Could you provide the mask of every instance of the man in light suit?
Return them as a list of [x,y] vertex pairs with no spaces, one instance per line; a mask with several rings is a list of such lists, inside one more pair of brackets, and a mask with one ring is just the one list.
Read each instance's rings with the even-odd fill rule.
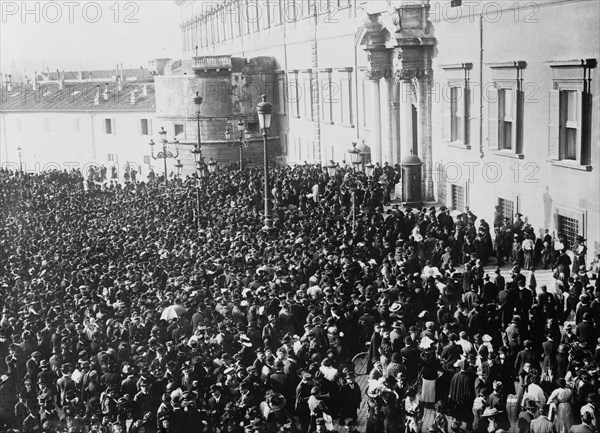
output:
[[556,429],[552,421],[549,420],[548,415],[549,409],[549,405],[543,404],[541,408],[540,415],[535,419],[531,421],[530,428],[530,433],[556,433]]

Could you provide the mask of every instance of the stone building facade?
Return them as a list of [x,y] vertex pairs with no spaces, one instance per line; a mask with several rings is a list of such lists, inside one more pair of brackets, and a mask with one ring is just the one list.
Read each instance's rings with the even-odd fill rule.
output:
[[470,205],[480,217],[492,222],[495,206],[509,219],[519,211],[538,229],[566,233],[571,240],[580,235],[588,239],[589,257],[600,251],[600,144],[598,92],[599,29],[597,25],[600,2],[581,0],[541,0],[521,2],[426,0],[275,0],[206,2],[179,0],[184,58],[198,55],[269,56],[275,60],[279,102],[279,119],[282,155],[288,163],[346,161],[352,142],[357,142],[365,160],[394,165],[413,153],[423,161],[422,196],[426,201],[443,202],[458,213]]

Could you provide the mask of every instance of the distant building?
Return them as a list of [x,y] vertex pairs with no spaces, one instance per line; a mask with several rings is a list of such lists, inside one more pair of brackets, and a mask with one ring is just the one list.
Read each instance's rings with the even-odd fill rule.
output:
[[[17,83],[5,80],[0,91],[0,142],[0,159],[2,166],[19,167],[18,148],[22,150],[22,167],[28,171],[39,171],[52,168],[67,169],[78,167],[85,171],[88,165],[117,166],[120,176],[127,165],[134,166],[140,175],[145,176],[153,162],[150,157],[149,139],[157,136],[158,126],[155,119],[155,86],[147,69],[135,70],[139,73],[120,69],[117,71],[58,72],[47,74],[36,74],[32,81]],[[169,131],[171,138],[174,131]]]

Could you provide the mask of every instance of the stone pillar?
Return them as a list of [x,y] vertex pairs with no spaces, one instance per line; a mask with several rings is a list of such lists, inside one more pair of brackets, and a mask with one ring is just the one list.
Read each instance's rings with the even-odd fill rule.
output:
[[399,107],[400,129],[400,160],[411,154],[413,147],[412,109],[412,100],[414,92],[410,80],[400,80],[400,94]]
[[389,144],[391,139],[391,113],[388,107],[390,106],[391,90],[391,81],[386,78],[380,82],[380,114],[381,136],[381,157],[382,163],[385,162],[392,163],[392,155],[390,152],[390,148]]
[[371,148],[371,159],[373,163],[382,162],[381,141],[381,128],[380,91],[380,82],[381,76],[377,74],[370,74],[370,71],[366,74],[369,79],[369,99],[367,107],[369,114],[370,125],[369,126],[371,130],[369,137],[369,145]]
[[419,130],[418,134],[420,138],[422,157],[424,164],[423,169],[424,199],[427,201],[434,201],[433,167],[432,154],[432,122],[431,113],[432,95],[431,88],[432,78],[431,69],[425,67],[424,72],[419,81]]
[[389,109],[390,111],[390,137],[389,146],[390,164],[393,165],[400,162],[400,106],[399,97],[400,85],[395,81],[390,82],[391,89],[391,93]]

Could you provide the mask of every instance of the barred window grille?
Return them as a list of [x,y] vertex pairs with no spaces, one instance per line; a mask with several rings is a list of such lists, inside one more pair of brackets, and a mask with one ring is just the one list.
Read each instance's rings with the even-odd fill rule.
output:
[[514,201],[501,198],[498,199],[498,204],[500,208],[502,214],[504,219],[508,218],[512,223],[515,213],[515,206]]
[[465,196],[464,191],[464,187],[456,185],[451,185],[452,205],[453,210],[456,210],[462,212],[464,211],[464,198]]
[[569,245],[574,245],[579,234],[579,221],[576,219],[564,216],[565,215],[558,215],[558,231],[563,233],[565,237],[568,241]]

